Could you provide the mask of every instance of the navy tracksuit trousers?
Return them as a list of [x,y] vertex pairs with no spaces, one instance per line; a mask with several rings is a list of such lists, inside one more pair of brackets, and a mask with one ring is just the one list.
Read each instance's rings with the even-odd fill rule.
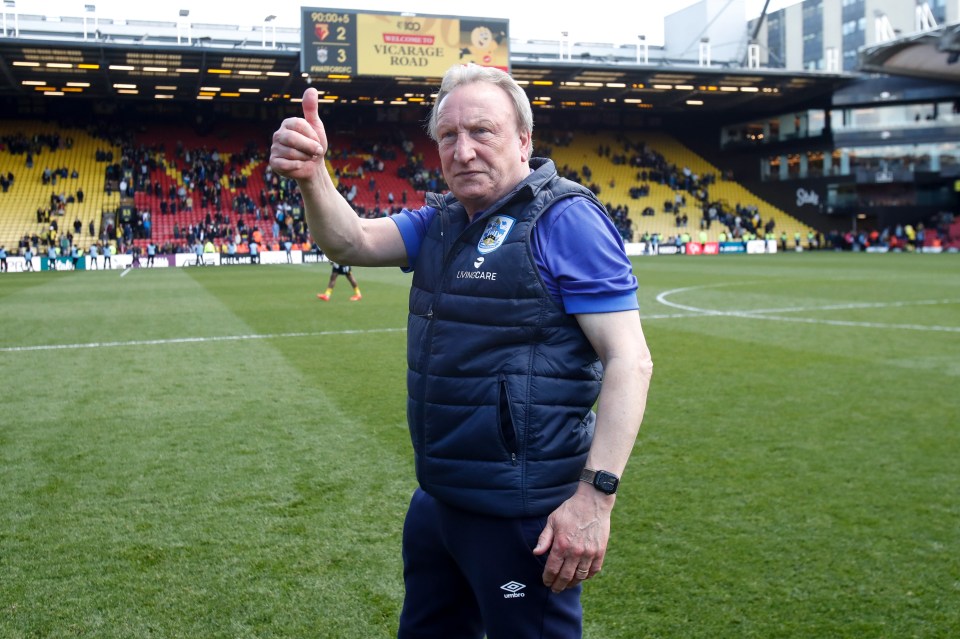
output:
[[534,557],[532,550],[546,523],[546,517],[512,519],[487,516],[454,508],[439,502],[418,488],[414,494],[406,517],[403,534],[404,579],[406,592],[398,633],[398,639],[505,639],[576,639],[582,636],[581,586],[555,594],[542,584],[542,576],[546,555]]

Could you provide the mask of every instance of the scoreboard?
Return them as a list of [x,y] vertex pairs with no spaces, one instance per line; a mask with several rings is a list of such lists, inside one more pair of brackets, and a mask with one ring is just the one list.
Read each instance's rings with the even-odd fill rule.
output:
[[496,67],[509,72],[509,20],[379,12],[359,12],[347,10],[303,7],[302,15],[301,71],[316,78],[330,75],[440,77],[454,64],[474,63],[479,65]]

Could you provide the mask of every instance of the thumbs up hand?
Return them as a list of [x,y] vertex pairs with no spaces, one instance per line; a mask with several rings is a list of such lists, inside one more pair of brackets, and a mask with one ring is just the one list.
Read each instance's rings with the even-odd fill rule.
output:
[[321,175],[326,170],[325,166],[324,155],[328,147],[325,129],[318,115],[318,91],[310,86],[304,93],[302,101],[303,118],[295,117],[285,119],[278,130],[273,135],[269,163],[273,170],[281,175],[299,180]]
[[302,106],[304,118],[320,139],[321,137],[326,143],[326,134],[318,113],[319,96],[317,90],[310,86],[305,92],[302,99]]

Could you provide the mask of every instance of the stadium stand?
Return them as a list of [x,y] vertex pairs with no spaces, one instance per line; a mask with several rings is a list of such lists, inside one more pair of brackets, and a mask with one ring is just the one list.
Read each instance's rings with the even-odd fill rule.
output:
[[[86,251],[96,238],[117,240],[121,250],[131,245],[143,248],[150,240],[170,251],[186,251],[191,229],[204,228],[219,247],[241,218],[249,231],[258,230],[267,248],[278,248],[284,235],[309,246],[293,185],[270,175],[266,161],[268,144],[251,140],[250,129],[232,124],[201,135],[184,124],[142,125],[126,142],[109,141],[85,130],[35,122],[23,123],[5,122],[0,129],[5,145],[0,157],[0,172],[16,177],[3,196],[3,212],[0,216],[0,242],[13,247],[25,236],[44,235],[50,224],[38,222],[38,209],[52,210],[61,233],[70,233],[77,219],[83,224],[73,240]],[[810,229],[732,181],[717,179],[720,170],[668,135],[657,132],[634,134],[630,140],[615,133],[558,133],[538,130],[535,151],[553,158],[561,173],[592,188],[614,217],[626,241],[638,241],[647,234],[658,234],[662,242],[684,234],[699,238],[704,209],[743,213],[744,230],[764,232],[751,226],[752,213],[792,239],[797,232],[805,238]],[[344,136],[352,146],[328,153],[329,169],[361,215],[377,216],[404,206],[420,206],[426,191],[444,189],[435,145],[423,134],[396,140],[396,129],[377,127]],[[702,227],[709,241],[716,241],[724,231],[730,236],[732,228],[717,220]],[[274,225],[277,204],[287,202],[295,226]],[[43,181],[46,167],[78,177],[57,176],[55,184]],[[133,211],[137,232],[124,236],[123,223]],[[150,237],[139,230],[140,215],[151,220]],[[33,167],[26,167],[27,149],[32,150]],[[86,196],[81,203],[75,194],[81,188]],[[54,194],[64,199],[62,204],[50,199]],[[92,221],[96,235],[88,233]]]
[[[0,194],[2,209],[0,216],[0,244],[14,248],[24,236],[43,236],[50,228],[49,222],[38,222],[38,209],[53,210],[52,220],[56,220],[60,233],[71,232],[76,219],[82,222],[82,232],[75,238],[79,245],[85,248],[96,239],[88,233],[90,222],[99,230],[103,211],[115,210],[120,201],[119,193],[105,191],[105,163],[97,161],[97,151],[119,154],[119,149],[84,129],[60,126],[56,124],[32,121],[1,121],[0,126],[0,174],[15,176],[7,189]],[[63,207],[54,202],[54,198],[62,199]],[[81,203],[77,194],[81,189],[84,195]],[[49,168],[49,180],[43,177]]]
[[[543,152],[545,145],[561,171],[594,188],[600,200],[608,205],[608,209],[628,207],[635,242],[645,233],[658,234],[663,241],[687,231],[695,238],[699,235],[704,208],[709,209],[711,204],[736,214],[738,208],[758,212],[763,226],[772,220],[775,235],[786,232],[791,239],[798,231],[805,238],[812,229],[747,190],[736,182],[722,179],[720,170],[667,134],[656,132],[635,133],[628,139],[613,133],[580,134],[576,135],[549,133],[538,144],[536,152]],[[722,231],[730,235],[731,229],[716,220],[706,230],[708,241],[717,241]],[[686,226],[680,226],[677,221],[678,214],[687,216]],[[584,168],[590,168],[590,177],[583,176]],[[643,211],[651,209],[654,215],[643,215]],[[698,178],[692,182],[687,177],[687,173]],[[761,228],[756,233],[762,237],[765,231]],[[676,207],[678,193],[682,204]],[[644,195],[636,195],[642,186]]]

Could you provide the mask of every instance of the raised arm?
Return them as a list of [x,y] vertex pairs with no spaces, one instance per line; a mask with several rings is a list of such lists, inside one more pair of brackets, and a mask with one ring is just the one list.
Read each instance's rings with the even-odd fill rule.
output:
[[296,180],[302,193],[308,227],[314,240],[331,259],[342,264],[377,266],[406,266],[407,258],[402,238],[395,224],[387,218],[361,219],[338,191],[327,169],[325,155],[329,147],[327,135],[318,113],[318,93],[312,86],[304,92],[302,103],[304,117],[287,118],[273,135],[269,165],[279,174]]

